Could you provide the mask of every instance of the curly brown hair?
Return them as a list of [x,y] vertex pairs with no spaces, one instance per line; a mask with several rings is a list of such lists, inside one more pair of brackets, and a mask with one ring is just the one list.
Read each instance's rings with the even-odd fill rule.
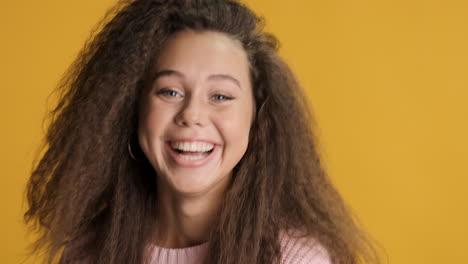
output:
[[86,257],[93,263],[141,263],[145,262],[144,249],[153,221],[157,196],[155,171],[146,159],[141,163],[132,159],[127,148],[137,131],[140,94],[153,61],[167,38],[176,32],[186,29],[222,32],[241,42],[248,56],[257,116],[251,129],[248,150],[234,169],[230,185],[226,193],[217,222],[210,235],[210,242],[206,263],[280,263],[281,253],[278,237],[282,230],[300,231],[301,235],[315,239],[326,249],[333,263],[379,263],[374,248],[365,234],[358,226],[325,172],[318,155],[316,138],[313,132],[314,121],[305,96],[290,69],[278,55],[278,40],[263,30],[263,20],[242,4],[233,0],[138,0],[119,2],[107,15],[101,24],[102,28],[86,45],[57,88],[59,102],[49,116],[50,123],[42,148],[43,152],[35,165],[26,190],[29,207],[24,216],[27,224],[33,225],[40,236],[31,246],[31,254],[41,251],[46,253],[46,263],[56,261],[65,245],[67,253],[61,260],[67,263]]

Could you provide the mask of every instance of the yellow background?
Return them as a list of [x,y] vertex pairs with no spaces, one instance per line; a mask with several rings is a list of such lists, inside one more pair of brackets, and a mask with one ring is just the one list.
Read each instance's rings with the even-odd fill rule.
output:
[[[245,1],[267,19],[268,30],[276,34],[282,42],[281,52],[296,73],[307,92],[317,116],[323,156],[330,174],[337,187],[371,234],[384,248],[390,263],[405,264],[468,263],[468,201],[467,194],[468,185],[468,1],[460,0],[366,0],[298,0],[294,1],[266,0]],[[47,108],[46,99],[62,74],[75,57],[94,26],[115,0],[84,0],[76,1],[50,0],[2,1],[0,16],[1,38],[0,44],[1,60],[1,151],[2,173],[1,182],[0,263],[20,263],[28,237],[22,224],[23,189],[31,169],[32,158],[43,133],[41,122]]]

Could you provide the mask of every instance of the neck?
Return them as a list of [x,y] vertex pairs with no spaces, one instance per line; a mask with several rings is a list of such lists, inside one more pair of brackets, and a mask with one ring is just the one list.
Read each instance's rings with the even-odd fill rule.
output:
[[158,194],[157,205],[158,211],[156,217],[156,227],[153,240],[156,245],[167,248],[180,248],[198,245],[208,241],[212,228],[215,224],[222,202],[225,190],[212,190],[211,192],[201,195],[186,195],[174,192],[171,188],[158,181]]

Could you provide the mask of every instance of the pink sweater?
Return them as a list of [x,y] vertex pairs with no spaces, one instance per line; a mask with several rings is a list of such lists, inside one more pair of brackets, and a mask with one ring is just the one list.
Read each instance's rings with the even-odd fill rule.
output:
[[[281,263],[284,264],[332,264],[331,263],[326,250],[317,243],[312,240],[303,238],[299,239],[284,235],[283,235],[280,242],[282,251],[282,258]],[[207,250],[209,241],[205,243],[191,247],[174,249],[162,248],[155,245],[149,245],[146,250],[150,250],[151,259],[150,264],[201,264]]]
[[[280,240],[282,255],[281,264],[331,264],[331,262],[326,249],[312,239],[304,238],[295,238],[290,236],[285,233],[281,233]],[[173,249],[167,248],[163,248],[153,244],[149,245],[144,249],[148,251],[144,254],[150,257],[150,264],[201,264],[205,255],[207,253],[209,242],[205,242],[205,243],[192,247]],[[87,260],[83,260],[77,263],[80,264],[88,264]],[[66,263],[66,262],[63,257],[59,264]],[[66,255],[67,249],[66,247],[63,255]]]

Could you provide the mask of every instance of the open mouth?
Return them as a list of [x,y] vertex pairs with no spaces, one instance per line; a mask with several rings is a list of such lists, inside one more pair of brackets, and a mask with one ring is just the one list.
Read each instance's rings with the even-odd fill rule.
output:
[[169,144],[171,149],[176,155],[184,160],[189,161],[193,161],[202,160],[209,156],[213,151],[216,145],[202,142],[170,142]]
[[189,160],[199,160],[203,159],[211,154],[213,150],[208,151],[204,152],[200,152],[182,151],[177,149],[173,149],[174,151],[184,159]]

